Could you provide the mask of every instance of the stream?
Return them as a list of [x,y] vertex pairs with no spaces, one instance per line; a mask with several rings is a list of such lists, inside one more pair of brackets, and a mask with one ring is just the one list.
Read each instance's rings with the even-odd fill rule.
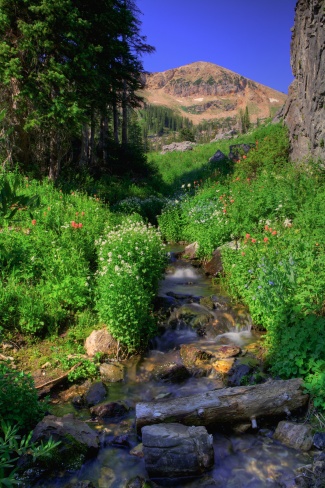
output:
[[[71,473],[67,472],[57,472],[55,478],[39,481],[35,486],[39,488],[68,488],[78,481],[89,480],[98,488],[126,488],[128,481],[136,476],[148,478],[142,457],[131,452],[140,442],[135,433],[134,424],[135,406],[137,402],[173,398],[195,394],[222,387],[220,376],[213,374],[203,377],[192,377],[176,383],[153,379],[153,372],[167,363],[180,363],[179,346],[183,344],[197,344],[204,347],[223,344],[237,345],[244,349],[259,340],[257,334],[251,330],[252,325],[250,317],[242,307],[230,307],[230,301],[201,270],[194,267],[189,263],[175,258],[174,252],[180,250],[174,248],[170,254],[171,260],[158,294],[161,300],[181,303],[190,301],[188,296],[192,297],[192,306],[196,307],[204,313],[207,309],[198,303],[197,297],[216,297],[220,303],[220,310],[214,311],[219,333],[200,337],[197,331],[175,316],[175,323],[152,341],[150,348],[144,358],[135,357],[125,363],[125,381],[120,383],[111,383],[108,387],[108,401],[124,400],[133,408],[123,420],[91,422],[90,426],[98,431],[101,439],[102,446],[97,457],[85,463],[79,471]],[[286,447],[271,438],[268,428],[238,435],[234,434],[214,433],[215,466],[204,478],[163,485],[168,486],[192,488],[198,487],[247,488],[280,487],[287,488],[295,487],[294,479],[296,469],[310,462],[310,455]],[[90,421],[88,409],[75,410],[71,403],[63,405],[54,405],[51,411],[56,415],[62,415],[73,412],[79,419]],[[114,443],[115,436],[124,436],[128,445],[123,447]]]

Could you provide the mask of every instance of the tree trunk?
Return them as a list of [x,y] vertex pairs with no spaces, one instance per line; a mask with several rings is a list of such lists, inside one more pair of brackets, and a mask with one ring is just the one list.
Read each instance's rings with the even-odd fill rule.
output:
[[127,88],[125,80],[123,83],[122,105],[122,145],[126,145],[128,143],[127,124],[128,120],[127,99]]
[[119,119],[116,101],[114,101],[113,104],[113,118],[114,136],[114,140],[116,144],[119,144],[119,131],[118,133],[119,125]]
[[306,405],[309,397],[303,393],[301,378],[290,380],[270,380],[263,384],[250,386],[219,389],[187,397],[178,398],[170,400],[138,403],[136,407],[136,428],[139,435],[143,426],[162,423],[178,422],[187,425],[213,427],[228,426],[233,427],[237,424],[250,423],[256,428],[256,420],[266,417],[288,415],[292,412]]
[[80,155],[79,160],[79,165],[82,167],[88,167],[89,161],[89,154],[90,134],[90,129],[88,124],[83,124],[82,130],[81,147]]

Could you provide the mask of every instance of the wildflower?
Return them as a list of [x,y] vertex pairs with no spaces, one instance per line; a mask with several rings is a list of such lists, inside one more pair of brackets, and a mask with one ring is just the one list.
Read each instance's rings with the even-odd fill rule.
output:
[[251,241],[252,243],[256,243],[256,239],[252,238]]
[[268,242],[269,239],[266,237],[265,236],[263,240],[265,241],[263,242]]
[[75,225],[75,221],[71,221],[71,225],[74,229]]
[[84,216],[85,214],[85,212],[83,210],[81,213],[81,216]]
[[248,157],[245,155],[243,155],[243,159],[246,159]]
[[246,233],[245,238],[248,239],[250,238],[250,234],[248,233]]
[[184,183],[181,187],[181,188],[185,188],[185,184]]
[[263,287],[260,285],[259,284],[258,289],[261,289]]
[[234,203],[234,201],[236,200],[232,199],[231,198],[230,203]]
[[191,187],[191,183],[189,183],[188,182],[187,187]]
[[264,228],[267,232],[269,229],[268,224],[267,226],[266,224]]
[[83,226],[82,222],[81,224],[80,222],[78,225],[79,228],[82,228]]
[[276,235],[277,233],[277,231],[275,229],[272,233],[272,235]]
[[314,244],[317,246],[319,246],[319,243],[317,242]]
[[75,215],[78,216],[79,214],[79,212],[76,212]]
[[241,256],[245,256],[245,252],[240,253],[243,255]]
[[268,283],[270,286],[274,286],[274,282],[272,281],[268,281]]
[[249,273],[253,273],[253,272],[250,268],[248,271]]
[[292,221],[290,219],[286,218],[283,223],[283,226],[289,228],[287,227],[292,227]]
[[37,219],[33,219],[31,222],[33,226],[35,226],[37,221],[35,220]]

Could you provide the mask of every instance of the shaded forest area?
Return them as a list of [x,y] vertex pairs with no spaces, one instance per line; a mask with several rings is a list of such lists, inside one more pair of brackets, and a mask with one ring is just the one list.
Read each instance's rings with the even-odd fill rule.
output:
[[[2,153],[3,166],[9,169],[18,163],[21,170],[37,177],[47,176],[54,181],[63,173],[87,170],[94,174],[126,170],[128,163],[132,164],[132,143],[130,148],[128,142],[128,113],[141,102],[137,92],[141,87],[140,74],[143,70],[141,55],[155,50],[140,33],[139,11],[133,0],[109,0],[83,1],[59,0],[55,3],[48,0],[39,1],[3,0],[0,7],[0,90]],[[123,168],[121,161],[126,161]]]

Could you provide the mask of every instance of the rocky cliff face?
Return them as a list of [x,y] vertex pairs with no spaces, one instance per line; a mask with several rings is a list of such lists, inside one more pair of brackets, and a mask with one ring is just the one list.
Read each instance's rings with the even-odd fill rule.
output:
[[325,0],[298,0],[296,7],[295,22],[291,44],[291,65],[295,79],[289,89],[289,96],[282,112],[285,122],[289,129],[291,144],[291,160],[298,161],[311,157],[325,161],[325,27]]
[[205,119],[209,119],[229,117],[237,118],[240,111],[248,107],[251,121],[255,122],[257,118],[262,119],[268,117],[277,111],[282,106],[286,99],[286,95],[270,88],[248,79],[227,69],[211,63],[203,62],[198,62],[163,72],[146,75],[144,82],[145,88],[142,94],[147,101],[152,104],[164,105],[191,119],[194,123],[198,123]]

